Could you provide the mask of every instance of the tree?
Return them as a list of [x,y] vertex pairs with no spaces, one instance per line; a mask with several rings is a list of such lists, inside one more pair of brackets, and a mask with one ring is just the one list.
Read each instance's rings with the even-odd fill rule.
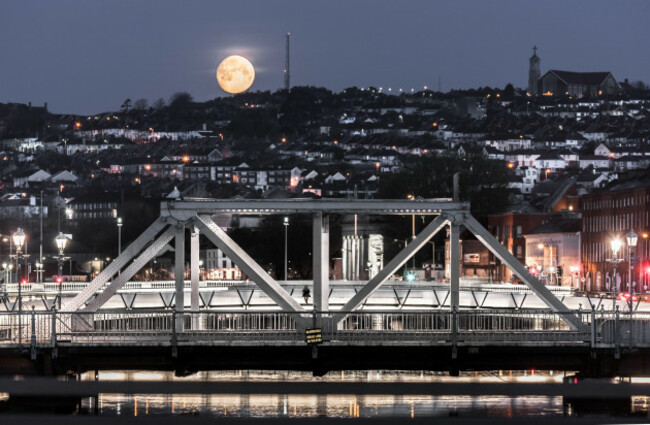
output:
[[152,106],[155,110],[162,110],[166,105],[166,101],[162,98],[160,98],[154,102]]
[[133,105],[134,109],[141,111],[145,110],[148,106],[148,102],[147,99],[142,98],[137,100],[136,100]]
[[131,107],[132,102],[130,98],[127,98],[123,103],[121,106],[121,109],[127,116]]
[[185,92],[177,92],[170,97],[169,104],[170,109],[177,110],[187,106],[193,102],[193,97],[189,93]]
[[508,100],[510,101],[514,99],[514,97],[515,91],[513,86],[510,82],[509,84],[507,84],[504,90],[503,97],[504,100]]

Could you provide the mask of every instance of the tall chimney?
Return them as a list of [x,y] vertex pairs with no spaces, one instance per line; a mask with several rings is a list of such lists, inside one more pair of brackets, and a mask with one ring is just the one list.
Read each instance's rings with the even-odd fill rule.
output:
[[288,91],[290,90],[290,33],[286,33],[286,45],[285,58],[284,81],[284,89]]

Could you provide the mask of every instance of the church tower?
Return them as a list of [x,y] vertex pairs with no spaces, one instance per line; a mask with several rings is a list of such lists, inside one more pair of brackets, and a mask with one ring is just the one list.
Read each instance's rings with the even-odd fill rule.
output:
[[537,48],[535,45],[533,48],[533,56],[529,60],[529,74],[528,89],[528,93],[534,96],[538,95],[538,81],[541,75],[540,68],[540,58],[536,55]]

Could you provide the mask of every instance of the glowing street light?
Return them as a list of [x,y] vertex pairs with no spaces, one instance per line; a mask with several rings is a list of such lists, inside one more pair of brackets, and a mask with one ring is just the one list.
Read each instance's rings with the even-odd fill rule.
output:
[[617,277],[616,272],[617,266],[619,262],[624,261],[620,257],[619,259],[618,254],[622,245],[621,239],[616,238],[611,240],[610,244],[612,252],[612,258],[607,260],[612,263],[613,267],[612,287],[613,299],[613,303],[612,310],[615,311],[616,309],[617,285]]
[[60,232],[58,236],[54,239],[59,252],[57,260],[58,267],[58,271],[57,282],[59,286],[58,308],[61,309],[62,295],[62,284],[63,280],[62,276],[63,272],[63,264],[64,258],[63,256],[65,248],[67,244],[67,238],[64,234]]
[[16,272],[18,287],[18,302],[19,330],[18,328],[19,336],[19,345],[22,341],[22,284],[21,279],[20,264],[23,257],[22,252],[22,248],[25,242],[26,238],[24,231],[20,228],[19,228],[13,233],[12,237],[16,251]]
[[285,228],[284,253],[284,273],[285,285],[287,282],[288,278],[287,274],[288,270],[288,235],[289,217],[285,216],[283,220],[283,224]]

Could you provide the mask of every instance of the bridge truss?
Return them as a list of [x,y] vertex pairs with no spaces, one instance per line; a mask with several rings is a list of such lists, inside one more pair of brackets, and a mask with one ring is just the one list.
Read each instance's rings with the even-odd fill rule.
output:
[[[573,313],[547,288],[537,279],[470,214],[468,203],[442,199],[410,201],[394,200],[340,200],[336,199],[240,200],[189,199],[162,201],[160,217],[140,235],[89,284],[75,297],[64,303],[62,311],[95,313],[141,269],[174,241],[175,255],[175,312],[185,313],[184,283],[185,261],[185,232],[190,231],[190,313],[199,313],[199,238],[202,234],[229,258],[265,293],[286,313],[297,314],[311,321],[311,311],[306,310],[212,219],[215,214],[223,214],[256,216],[302,214],[311,216],[313,225],[313,307],[318,313],[319,326],[335,330],[350,314],[360,310],[368,298],[444,227],[449,227],[451,272],[450,277],[450,311],[459,311],[459,279],[460,251],[459,247],[461,226],[470,231],[553,311],[572,329],[583,331],[585,326],[577,315]],[[332,310],[329,305],[329,219],[331,214],[352,215],[408,215],[429,216],[433,218],[424,229],[339,309]],[[177,331],[183,331],[184,321],[177,321]]]

